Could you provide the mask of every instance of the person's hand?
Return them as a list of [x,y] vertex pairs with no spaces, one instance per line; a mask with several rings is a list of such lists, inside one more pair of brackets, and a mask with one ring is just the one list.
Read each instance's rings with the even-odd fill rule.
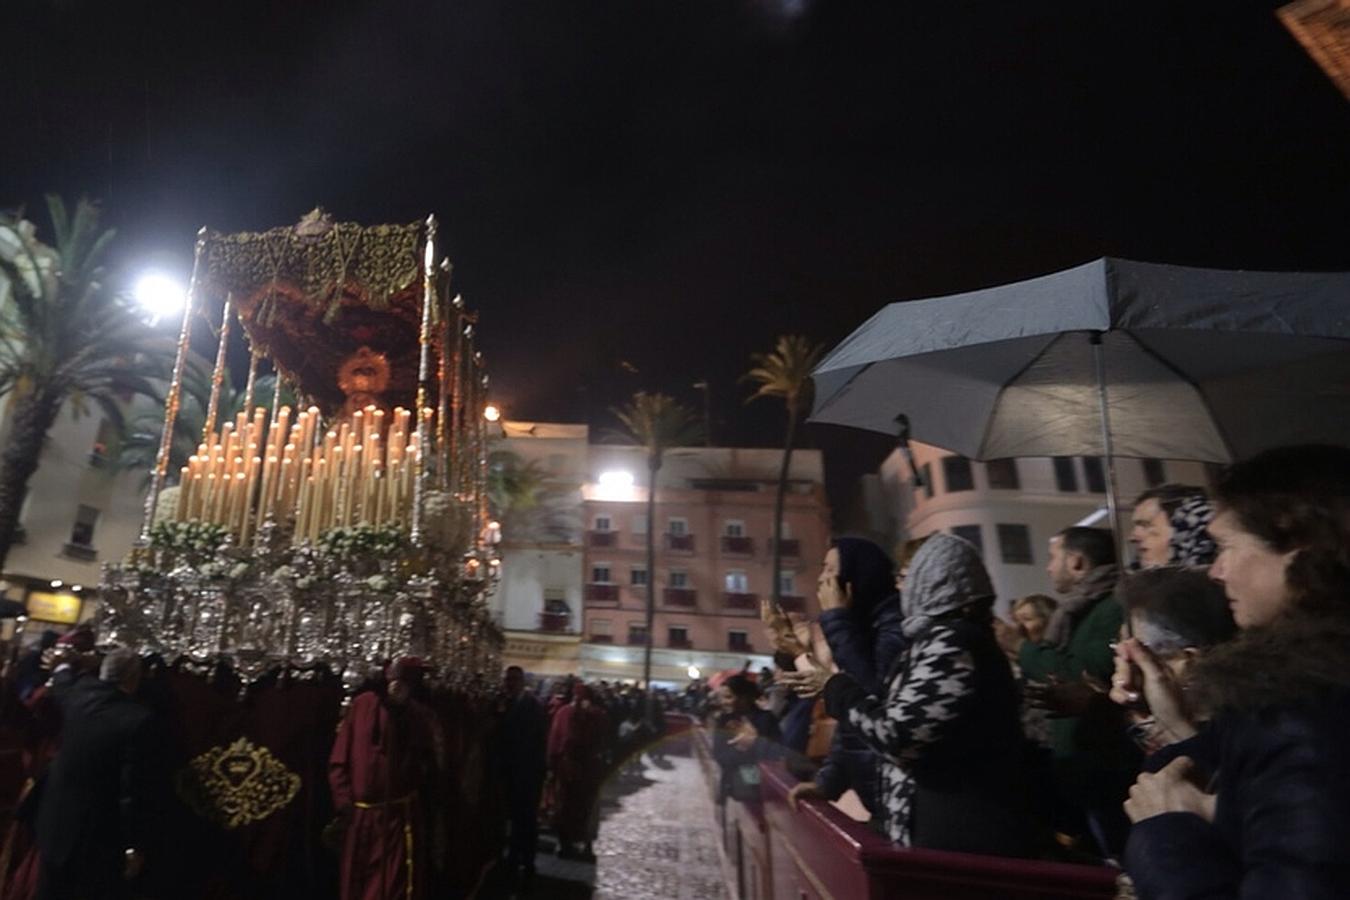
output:
[[993,621],[996,640],[1005,653],[1011,657],[1016,657],[1026,638],[1020,627],[1006,621],[998,616],[994,616]]
[[134,879],[139,876],[144,867],[144,855],[135,849],[127,849],[125,853],[124,870],[123,874],[125,879],[129,880]]
[[797,670],[793,672],[783,672],[779,677],[780,682],[791,689],[800,697],[808,698],[818,696],[833,673],[809,654],[805,654],[796,660]]
[[758,737],[758,733],[751,722],[747,720],[741,720],[740,724],[728,742],[731,746],[740,751],[747,752],[753,748],[755,742]]
[[1203,791],[1195,782],[1197,774],[1193,761],[1188,757],[1181,756],[1156,773],[1142,773],[1129,791],[1129,796],[1122,808],[1133,823],[1169,812],[1191,813],[1212,824],[1214,818],[1217,796]]
[[852,605],[852,584],[844,585],[835,577],[822,577],[818,583],[817,598],[822,612],[838,608],[847,608]]
[[[1142,690],[1144,700],[1157,723],[1161,735],[1169,744],[1194,736],[1196,730],[1185,704],[1183,692],[1170,670],[1160,662],[1152,652],[1135,638],[1131,638],[1118,644],[1117,653],[1123,656],[1126,664],[1136,667],[1143,681]],[[1125,680],[1122,684],[1122,693],[1130,693],[1130,682]]]
[[1103,687],[1084,678],[1073,681],[1062,681],[1052,675],[1045,682],[1029,681],[1025,687],[1025,695],[1029,705],[1046,711],[1053,717],[1074,717],[1086,714],[1094,698],[1105,691]]
[[789,792],[787,798],[788,805],[793,812],[800,812],[799,805],[801,801],[809,799],[824,799],[824,794],[814,781],[803,781],[794,786]]
[[768,597],[761,599],[760,608],[761,619],[768,628],[770,640],[775,651],[784,653],[794,658],[808,651],[798,638],[791,622],[781,608],[775,604]]

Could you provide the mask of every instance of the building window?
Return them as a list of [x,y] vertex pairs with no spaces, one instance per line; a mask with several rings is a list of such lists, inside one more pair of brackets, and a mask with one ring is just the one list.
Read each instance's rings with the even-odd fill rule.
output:
[[955,536],[964,539],[973,545],[982,557],[983,555],[983,549],[982,530],[980,525],[967,525],[955,526],[951,529],[951,533]]
[[592,583],[605,584],[611,583],[611,567],[609,563],[598,563],[593,565],[592,570]]
[[921,478],[923,482],[923,489],[927,499],[933,499],[935,492],[931,463],[924,463],[921,469]]
[[95,531],[100,513],[98,509],[80,504],[77,510],[76,520],[72,528],[69,543],[79,547],[93,547]]
[[647,632],[645,624],[634,623],[630,623],[628,627],[628,643],[631,645],[645,645],[647,641]]
[[1106,493],[1106,482],[1102,460],[1095,457],[1084,457],[1083,461],[1087,491],[1094,493]]
[[612,622],[608,619],[591,619],[590,624],[589,635],[594,639],[598,639],[602,642],[609,643],[612,639]]
[[791,523],[785,520],[781,524],[781,536],[783,540],[788,540],[792,538],[792,534]]
[[991,460],[986,463],[986,471],[990,489],[1011,490],[1020,490],[1020,479],[1015,459],[1006,458]]
[[728,520],[724,526],[724,536],[737,538],[745,536],[745,527],[743,521],[735,520]]
[[609,532],[612,527],[612,521],[610,515],[597,515],[595,518],[594,530],[598,532]]
[[683,589],[688,587],[688,574],[685,570],[673,569],[669,572],[668,579],[668,586],[672,588]]
[[667,533],[673,536],[684,536],[688,534],[688,523],[686,519],[682,518],[672,518],[668,520]]
[[741,570],[731,570],[726,573],[725,578],[726,591],[729,593],[748,593],[748,577],[746,572]]
[[998,524],[996,527],[1002,561],[1007,564],[1030,564],[1034,562],[1029,528],[1022,524]]
[[632,534],[637,535],[645,535],[647,532],[647,520],[645,514],[633,516],[630,522],[630,529]]
[[785,596],[796,596],[795,585],[795,572],[785,571],[779,572],[779,583],[780,595]]
[[677,648],[690,646],[687,627],[685,626],[670,626],[668,629],[668,646]]
[[1146,459],[1142,461],[1145,481],[1147,486],[1151,488],[1156,487],[1166,482],[1166,475],[1163,461],[1158,459]]
[[1066,492],[1078,492],[1077,474],[1073,458],[1069,457],[1054,457],[1053,462],[1054,474],[1057,491]]
[[945,491],[950,492],[956,492],[974,490],[973,470],[969,459],[961,456],[949,456],[942,459],[944,475]]
[[741,630],[730,630],[728,633],[728,647],[730,651],[737,652],[753,652],[753,648],[750,644],[749,639],[748,632]]
[[635,566],[630,569],[630,585],[634,587],[646,587],[649,583],[647,569],[643,566]]

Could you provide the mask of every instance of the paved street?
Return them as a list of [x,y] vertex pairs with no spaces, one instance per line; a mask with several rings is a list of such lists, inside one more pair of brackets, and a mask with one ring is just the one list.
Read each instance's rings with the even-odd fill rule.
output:
[[516,893],[489,886],[487,896],[605,900],[728,900],[719,855],[714,811],[697,764],[693,757],[669,756],[657,761],[645,754],[608,783],[603,794],[600,834],[595,846],[597,864],[560,860],[545,849],[552,841],[546,836],[537,861],[538,877],[531,891]]

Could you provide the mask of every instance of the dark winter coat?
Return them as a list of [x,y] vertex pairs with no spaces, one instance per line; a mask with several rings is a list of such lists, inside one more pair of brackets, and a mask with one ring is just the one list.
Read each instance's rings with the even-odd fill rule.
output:
[[[756,708],[746,713],[722,713],[717,718],[713,738],[713,757],[720,767],[719,802],[731,797],[741,800],[757,800],[759,796],[758,762],[779,758],[782,754],[781,736],[777,720],[769,711]],[[740,750],[730,743],[741,720],[748,720],[759,734],[750,750]]]
[[1190,756],[1218,794],[1213,824],[1189,813],[1167,813],[1135,823],[1126,848],[1125,863],[1140,898],[1151,900],[1291,898],[1314,900],[1350,897],[1350,697],[1350,621],[1308,620],[1285,622],[1246,634],[1197,665],[1192,693],[1215,717],[1198,738],[1167,750],[1148,767],[1154,768],[1182,753]]
[[[891,669],[905,643],[901,623],[899,597],[892,593],[885,601],[872,606],[868,620],[864,620],[851,609],[832,609],[821,614],[819,622],[837,666],[873,694],[881,694],[885,688],[885,676]],[[879,758],[855,728],[844,721],[836,728],[827,758],[815,777],[815,782],[827,799],[834,800],[850,789],[854,790],[868,810],[875,815],[881,811],[878,799]]]

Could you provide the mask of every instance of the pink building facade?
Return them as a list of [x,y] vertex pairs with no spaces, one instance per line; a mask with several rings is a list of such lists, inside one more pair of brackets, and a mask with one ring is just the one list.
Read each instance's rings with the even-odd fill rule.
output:
[[[655,590],[656,606],[653,636],[653,682],[683,685],[697,669],[701,675],[728,668],[770,665],[771,650],[759,618],[760,600],[772,595],[772,546],[774,495],[780,451],[715,448],[679,450],[660,474],[655,515],[656,571],[648,573],[646,555],[646,491],[635,483],[646,475],[642,455],[630,449],[592,447],[598,470],[584,491],[583,614],[580,670],[584,676],[617,679],[640,678],[648,591]],[[784,608],[813,616],[817,613],[815,583],[830,536],[819,451],[796,453],[785,504],[782,570]]]

